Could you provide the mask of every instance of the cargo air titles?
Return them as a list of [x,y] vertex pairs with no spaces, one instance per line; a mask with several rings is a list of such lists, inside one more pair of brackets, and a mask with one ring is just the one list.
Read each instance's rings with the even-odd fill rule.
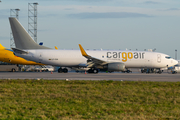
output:
[[107,52],[107,58],[109,59],[113,59],[114,60],[122,58],[122,61],[125,62],[129,59],[134,59],[132,58],[137,59],[144,59],[145,53],[143,52],[132,52],[134,53],[130,52]]

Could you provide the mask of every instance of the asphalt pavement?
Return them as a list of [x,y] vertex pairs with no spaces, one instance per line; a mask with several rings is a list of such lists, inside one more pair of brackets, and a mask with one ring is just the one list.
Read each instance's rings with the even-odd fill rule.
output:
[[180,74],[175,74],[167,73],[157,74],[153,73],[149,74],[143,73],[123,73],[119,72],[115,73],[104,73],[92,74],[86,73],[88,74],[82,73],[78,73],[72,72],[66,73],[48,72],[0,72],[0,79],[33,79],[40,80],[38,79],[56,80],[107,80],[124,81],[164,81],[175,82],[180,81]]

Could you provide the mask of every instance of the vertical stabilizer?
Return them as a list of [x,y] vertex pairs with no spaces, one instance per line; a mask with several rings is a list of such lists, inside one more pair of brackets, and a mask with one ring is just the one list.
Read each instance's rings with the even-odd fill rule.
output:
[[12,17],[9,18],[9,19],[13,35],[16,48],[23,49],[50,49],[50,48],[43,46],[37,44],[27,32],[19,22],[16,18]]
[[5,47],[0,44],[0,49],[5,49]]

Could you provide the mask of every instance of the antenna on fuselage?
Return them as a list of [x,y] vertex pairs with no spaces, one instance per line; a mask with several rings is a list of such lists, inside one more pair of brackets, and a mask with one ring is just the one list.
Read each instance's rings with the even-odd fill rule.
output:
[[156,48],[155,48],[151,51],[155,52],[156,50]]

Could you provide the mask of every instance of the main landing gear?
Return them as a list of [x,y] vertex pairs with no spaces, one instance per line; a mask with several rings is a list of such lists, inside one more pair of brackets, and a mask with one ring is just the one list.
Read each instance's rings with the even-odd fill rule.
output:
[[87,71],[89,73],[98,73],[99,71],[99,70],[95,68],[92,68]]
[[153,68],[149,69],[141,69],[141,73],[157,73],[161,74],[163,71],[160,69],[156,69]]
[[61,69],[63,68],[59,68],[58,71],[58,73],[68,73],[68,69],[66,68]]
[[132,71],[127,69],[124,71],[121,72],[123,73],[127,72],[128,73],[132,73]]

